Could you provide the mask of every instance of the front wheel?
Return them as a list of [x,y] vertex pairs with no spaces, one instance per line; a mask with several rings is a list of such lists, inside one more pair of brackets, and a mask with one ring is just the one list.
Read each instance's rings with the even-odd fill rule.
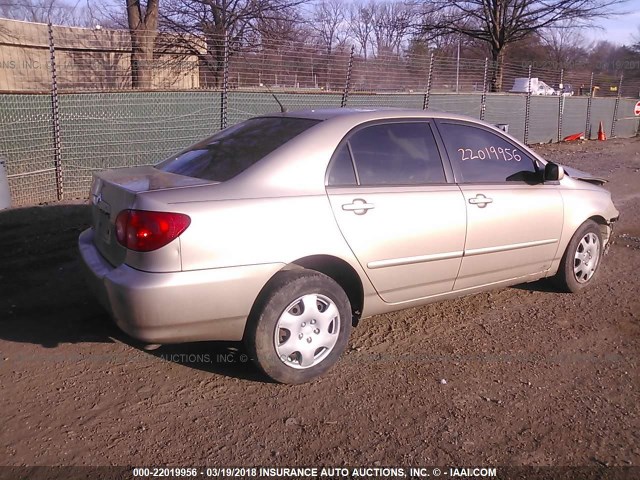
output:
[[592,283],[598,271],[603,252],[602,240],[599,225],[592,220],[588,220],[580,226],[570,241],[564,254],[557,275],[553,277],[553,281],[561,290],[569,292],[577,292],[585,288]]
[[268,290],[254,310],[248,324],[245,340],[246,347],[257,366],[268,376],[277,382],[294,384],[306,382],[323,374],[333,366],[346,347],[351,329],[351,307],[347,296],[341,287],[331,278],[318,272],[301,269],[281,272],[274,278]]

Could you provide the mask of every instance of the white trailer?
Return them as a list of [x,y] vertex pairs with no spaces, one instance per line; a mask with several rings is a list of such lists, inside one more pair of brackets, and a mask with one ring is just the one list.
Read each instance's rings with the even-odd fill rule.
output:
[[514,93],[527,93],[531,90],[531,95],[554,95],[556,94],[555,90],[544,82],[540,80],[536,77],[530,78],[524,77],[514,79],[514,84],[512,88],[509,92]]

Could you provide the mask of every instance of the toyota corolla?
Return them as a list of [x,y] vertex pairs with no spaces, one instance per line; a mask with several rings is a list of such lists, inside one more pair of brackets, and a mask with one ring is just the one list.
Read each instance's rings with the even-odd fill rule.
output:
[[93,226],[80,235],[79,244],[90,285],[121,329],[137,339],[155,344],[213,340],[244,341],[251,357],[264,373],[280,383],[302,383],[325,373],[337,360],[347,344],[351,328],[362,318],[454,297],[550,277],[560,290],[578,292],[592,283],[596,277],[618,213],[600,179],[544,160],[523,144],[491,125],[464,116],[408,110],[339,109],[298,111],[257,117],[225,129],[155,166],[108,170],[95,175],[92,187]]

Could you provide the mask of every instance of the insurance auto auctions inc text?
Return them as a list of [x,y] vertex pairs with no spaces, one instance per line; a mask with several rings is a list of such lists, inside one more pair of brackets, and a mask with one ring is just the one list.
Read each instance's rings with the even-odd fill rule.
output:
[[497,468],[473,467],[453,468],[415,467],[353,467],[349,468],[333,467],[260,467],[256,473],[258,477],[275,477],[280,478],[295,477],[316,478],[320,477],[337,478],[394,478],[451,477],[464,477],[468,478],[481,477],[497,477]]

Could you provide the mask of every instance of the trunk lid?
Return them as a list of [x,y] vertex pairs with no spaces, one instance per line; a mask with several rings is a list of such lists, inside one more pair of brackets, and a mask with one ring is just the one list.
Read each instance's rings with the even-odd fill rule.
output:
[[118,215],[122,210],[134,208],[137,196],[145,192],[206,184],[211,182],[195,178],[164,172],[150,166],[109,170],[95,173],[90,194],[90,200],[92,204],[92,225],[94,229],[94,243],[104,258],[114,266],[122,264],[125,260],[127,249],[118,242],[115,233],[115,222]]

